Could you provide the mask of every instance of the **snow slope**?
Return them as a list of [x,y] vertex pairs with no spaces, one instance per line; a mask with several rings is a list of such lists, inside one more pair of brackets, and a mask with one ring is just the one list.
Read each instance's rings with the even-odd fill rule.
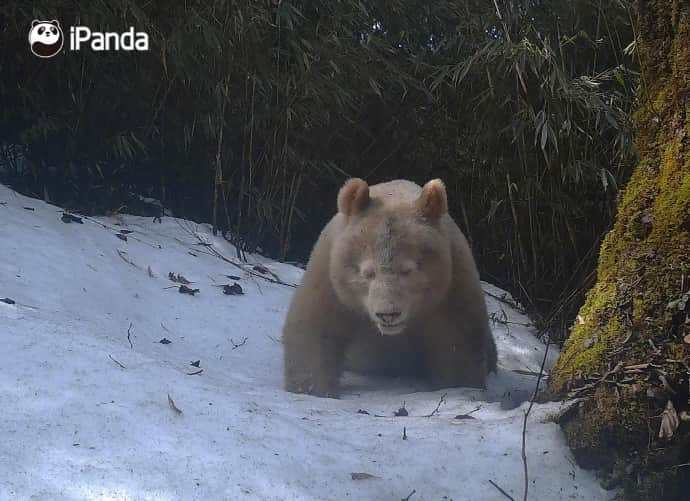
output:
[[[213,251],[232,259],[235,251],[224,239],[212,237],[209,228],[166,216],[160,224],[148,218],[125,216],[83,220],[83,224],[61,222],[62,210],[0,186],[0,299],[9,298],[16,304],[0,304],[0,499],[77,500],[354,499],[401,500],[413,492],[409,500],[507,500],[489,481],[493,481],[517,499],[522,497],[523,469],[520,450],[522,419],[535,378],[512,370],[538,371],[544,348],[533,336],[526,318],[488,295],[486,300],[494,316],[501,367],[486,391],[464,389],[424,392],[418,383],[369,379],[348,374],[344,398],[337,400],[285,393],[282,388],[281,326],[293,288],[272,283],[219,259]],[[531,500],[609,499],[611,494],[601,489],[591,474],[576,467],[558,426],[548,419],[557,409],[556,405],[535,405],[529,419],[527,441]],[[251,255],[286,282],[298,283],[301,270]],[[186,276],[200,292],[194,296],[180,293],[168,273]],[[226,275],[237,275],[245,295],[223,295],[221,285],[235,282]],[[125,242],[114,235],[121,229],[132,230]],[[407,417],[392,416],[403,404],[409,413]],[[486,284],[486,290],[499,296],[505,293]],[[447,394],[437,413],[432,414],[443,393]],[[167,395],[182,413],[173,410]],[[468,412],[472,418],[455,419]]]

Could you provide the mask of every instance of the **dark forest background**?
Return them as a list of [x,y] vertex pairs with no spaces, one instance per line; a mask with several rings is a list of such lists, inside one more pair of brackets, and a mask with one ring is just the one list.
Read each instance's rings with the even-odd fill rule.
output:
[[[88,214],[141,211],[139,196],[154,197],[179,216],[214,224],[244,251],[258,250],[277,259],[305,261],[320,229],[335,211],[335,194],[346,178],[359,175],[371,183],[402,177],[421,183],[439,176],[447,183],[452,214],[470,240],[484,279],[510,290],[534,314],[541,326],[564,333],[594,281],[600,241],[613,222],[617,191],[630,174],[633,164],[631,117],[638,81],[629,4],[624,0],[335,1],[54,1],[22,2],[11,0],[0,3],[0,179],[18,190]],[[66,51],[51,59],[39,59],[30,54],[27,38],[32,19],[59,19],[67,37],[68,26],[80,24],[101,31],[124,31],[131,25],[150,34],[151,49],[147,53]]]

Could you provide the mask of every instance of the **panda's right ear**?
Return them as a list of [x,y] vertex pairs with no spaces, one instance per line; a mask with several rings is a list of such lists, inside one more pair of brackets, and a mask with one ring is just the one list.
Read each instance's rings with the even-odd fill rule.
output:
[[50,24],[52,24],[58,27],[60,26],[58,20],[52,20],[51,19]]
[[368,184],[363,180],[359,178],[352,178],[346,182],[344,186],[340,190],[338,197],[338,208],[341,213],[348,216],[361,212],[366,208],[370,200]]
[[34,19],[32,22],[31,26],[32,28],[36,26],[36,25],[41,23],[41,21]]

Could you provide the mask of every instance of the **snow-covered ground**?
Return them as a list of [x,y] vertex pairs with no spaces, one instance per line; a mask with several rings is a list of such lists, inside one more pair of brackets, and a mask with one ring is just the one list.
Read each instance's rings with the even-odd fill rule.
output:
[[[500,368],[485,391],[462,389],[422,392],[419,383],[369,379],[348,374],[343,398],[338,400],[291,394],[282,389],[281,326],[293,288],[269,282],[220,259],[215,252],[234,260],[234,248],[203,226],[164,216],[162,224],[142,217],[120,216],[64,223],[61,209],[0,187],[0,301],[0,334],[0,499],[71,500],[232,500],[237,499],[402,500],[506,500],[490,480],[518,499],[522,499],[523,467],[521,456],[522,420],[536,378],[513,371],[538,371],[545,347],[533,337],[527,318],[490,296],[486,299],[494,316]],[[558,426],[549,419],[558,408],[555,404],[534,406],[527,427],[530,500],[610,499],[591,474],[576,467]],[[251,255],[283,281],[297,284],[302,270]],[[182,295],[168,273],[183,275],[199,293]],[[224,295],[222,285],[240,283],[245,295]],[[120,230],[130,230],[126,241],[115,237]],[[486,291],[499,296],[505,293],[487,284]],[[409,416],[392,415],[404,405]]]

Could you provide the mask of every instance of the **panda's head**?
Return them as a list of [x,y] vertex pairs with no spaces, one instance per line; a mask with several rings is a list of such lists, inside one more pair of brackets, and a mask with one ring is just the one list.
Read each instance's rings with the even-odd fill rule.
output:
[[62,49],[64,41],[63,33],[58,20],[46,21],[33,20],[29,34],[29,41],[32,53],[38,57],[46,58],[54,56]]

